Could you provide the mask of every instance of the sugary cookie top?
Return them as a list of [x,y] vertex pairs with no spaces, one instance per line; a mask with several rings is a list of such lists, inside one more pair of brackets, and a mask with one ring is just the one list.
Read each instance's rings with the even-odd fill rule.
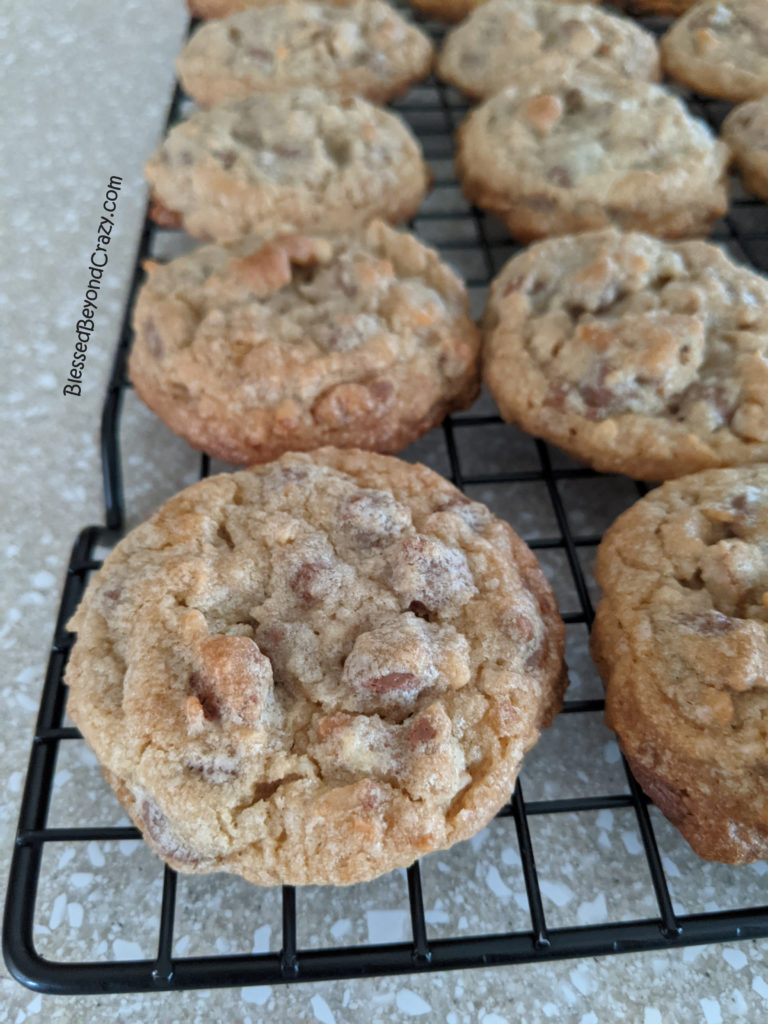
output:
[[681,101],[657,85],[627,78],[592,66],[588,69],[572,69],[543,81],[535,69],[521,70],[514,84],[507,86],[475,110],[468,119],[462,141],[467,165],[472,158],[483,171],[488,190],[497,190],[500,196],[521,187],[546,195],[578,197],[618,207],[638,203],[644,195],[652,203],[655,190],[688,182],[693,196],[703,183],[712,191],[721,177],[727,157],[726,147],[715,140],[707,125],[689,115]]
[[413,212],[428,186],[428,176],[418,143],[402,119],[359,98],[342,99],[332,93],[308,88],[254,96],[197,113],[174,127],[144,169],[157,197],[166,207],[182,215],[186,229],[196,236],[227,243],[254,233],[266,238],[281,230],[342,230],[366,223],[379,214],[394,223]]
[[205,107],[231,99],[239,99],[254,93],[304,85],[338,89],[382,102],[412,81],[428,72],[432,51],[430,40],[382,0],[357,0],[348,6],[292,0],[288,3],[243,12],[222,20],[214,20],[200,27],[177,59],[176,68],[185,91]]
[[332,94],[307,88],[250,98],[196,114],[174,128],[150,163],[154,168],[168,165],[180,168],[191,167],[199,160],[214,161],[232,177],[260,183],[299,184],[318,192],[341,175],[365,168],[374,173],[390,167],[415,144],[402,122],[392,115],[360,99],[340,99]]
[[179,494],[117,546],[91,584],[71,626],[79,634],[69,667],[70,711],[105,766],[131,794],[132,812],[157,850],[183,870],[236,870],[255,881],[353,881],[408,862],[424,850],[463,838],[504,801],[503,790],[540,725],[547,723],[561,695],[562,630],[550,591],[532,556],[507,526],[427,469],[364,453],[323,450],[312,456],[293,455],[247,472],[210,478]]
[[[490,336],[486,359],[495,392],[514,409],[518,403],[538,404],[539,415],[579,426],[577,433],[619,450],[623,439],[629,466],[634,455],[657,448],[673,464],[675,444],[687,446],[686,457],[706,460],[722,447],[740,462],[768,452],[768,280],[732,262],[716,247],[703,242],[666,243],[644,235],[607,230],[540,243],[509,262],[493,283],[485,324]],[[510,368],[523,363],[522,375]],[[535,397],[525,399],[526,387]]]
[[376,221],[358,235],[333,237],[281,236],[266,244],[251,240],[229,250],[210,245],[153,270],[139,296],[134,315],[135,339],[130,368],[140,393],[159,391],[186,416],[225,423],[232,440],[232,461],[253,462],[250,446],[282,425],[295,424],[292,437],[287,432],[283,447],[305,447],[303,420],[315,434],[344,416],[352,432],[355,428],[354,410],[371,412],[382,424],[392,404],[401,405],[402,418],[417,421],[441,400],[449,401],[475,379],[480,336],[469,318],[464,285],[436,254],[412,237]]
[[[618,619],[630,639],[616,648],[646,660],[637,670],[637,685],[664,695],[649,712],[663,723],[673,714],[681,743],[689,744],[689,753],[731,770],[743,766],[768,764],[765,723],[768,712],[768,467],[759,466],[703,472],[659,487],[621,517],[606,536],[597,559],[597,577],[614,620]],[[622,684],[628,685],[632,675],[622,670]]]
[[534,67],[543,78],[596,61],[623,75],[652,81],[659,78],[659,57],[654,37],[629,20],[603,11],[591,4],[558,3],[554,0],[489,0],[473,12],[467,20],[449,34],[438,58],[438,73],[473,96],[484,96],[496,92],[505,84],[513,84],[522,68]]
[[768,93],[768,2],[764,0],[700,0],[682,17],[674,23],[660,42],[666,71],[707,95],[722,96],[734,100],[755,98]]

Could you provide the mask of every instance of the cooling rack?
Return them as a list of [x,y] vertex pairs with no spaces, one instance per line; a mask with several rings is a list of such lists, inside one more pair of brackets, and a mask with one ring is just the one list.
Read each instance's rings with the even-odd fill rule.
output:
[[[157,897],[157,928],[151,956],[123,958],[105,956],[106,942],[96,945],[97,956],[56,959],[39,951],[41,870],[46,852],[78,844],[104,844],[111,857],[119,844],[142,844],[138,829],[110,821],[49,823],[59,758],[84,744],[76,728],[66,723],[64,671],[73,638],[65,628],[102,556],[123,534],[126,516],[122,452],[130,440],[121,429],[123,403],[131,387],[126,375],[132,305],[143,277],[142,262],[161,248],[165,233],[144,218],[120,336],[103,407],[101,438],[106,523],[85,527],[73,546],[53,639],[22,802],[4,918],[3,949],[8,969],[21,982],[44,993],[75,994],[245,986],[476,967],[653,949],[768,936],[768,905],[738,905],[739,885],[731,909],[709,906],[687,913],[671,891],[670,876],[678,887],[681,872],[660,848],[659,834],[672,831],[650,805],[616,751],[617,773],[615,786],[588,785],[580,795],[550,795],[536,775],[547,770],[543,758],[518,784],[496,821],[521,879],[515,914],[511,912],[488,845],[478,842],[461,863],[489,872],[488,900],[504,906],[486,908],[494,926],[474,929],[462,916],[455,927],[438,926],[457,915],[425,908],[424,861],[397,875],[393,884],[401,886],[410,934],[398,941],[342,942],[307,936],[305,918],[319,892],[284,887],[269,892],[276,910],[278,946],[270,951],[239,950],[187,956],[175,940],[176,921],[189,904],[180,898],[177,874],[166,866],[148,898]],[[625,505],[645,491],[644,485],[592,473],[541,442],[526,439],[525,458],[501,466],[477,458],[488,440],[513,437],[486,399],[467,413],[454,415],[432,436],[430,451],[460,487],[477,496],[495,488],[511,488],[521,507],[534,492],[545,501],[544,527],[525,537],[547,568],[549,556],[557,556],[568,581],[564,618],[569,628],[585,634],[593,619],[593,586],[587,565],[601,536],[575,508],[573,495],[586,487],[587,505],[601,505],[607,490],[620,488]],[[516,249],[500,225],[462,202],[452,168],[452,133],[468,109],[461,95],[432,78],[395,105],[419,137],[435,175],[435,189],[410,227],[462,268],[477,314],[488,282]],[[536,823],[582,821],[580,846],[570,851],[584,872],[594,872],[603,920],[563,925],[536,866],[547,853]],[[712,235],[739,259],[768,271],[768,213],[765,206],[737,191],[730,213]],[[629,814],[639,863],[623,876],[603,855],[598,833],[600,814]],[[633,885],[642,874],[647,892],[641,915],[612,914],[604,896],[612,887]],[[603,710],[603,698],[578,694],[566,700],[560,722],[574,722],[580,731]],[[690,107],[717,130],[728,105],[689,96]],[[460,894],[461,877],[441,860],[451,892],[442,887],[441,908]],[[255,904],[242,906],[252,932],[262,921],[257,889],[249,889]],[[701,886],[696,872],[706,867],[691,855],[686,862],[688,891]],[[177,86],[168,114],[168,125],[177,120],[185,100]],[[105,906],[118,899],[118,887],[109,884],[98,895]],[[214,876],[207,896],[214,899],[224,876]],[[212,471],[208,457],[199,459],[199,477]],[[80,885],[75,874],[68,878],[59,860],[64,885]],[[568,749],[556,752],[569,773]],[[438,40],[444,28],[428,23],[428,29]],[[144,884],[128,872],[125,887]],[[657,32],[665,22],[646,20]],[[103,863],[104,855],[96,852],[92,863]]]

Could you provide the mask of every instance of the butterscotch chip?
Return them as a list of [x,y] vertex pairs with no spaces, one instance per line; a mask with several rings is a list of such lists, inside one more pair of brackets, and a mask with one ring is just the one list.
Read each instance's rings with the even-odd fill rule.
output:
[[768,280],[730,261],[718,247],[699,241],[669,244],[648,236],[609,230],[545,241],[509,261],[493,282],[485,318],[484,373],[503,417],[550,441],[602,471],[625,473],[639,479],[660,480],[706,468],[768,461]]
[[731,111],[724,121],[721,129],[723,138],[730,148],[734,156],[736,165],[746,188],[760,197],[768,201],[768,96],[760,100],[751,101],[743,104]]
[[596,576],[603,592],[592,634],[592,651],[607,687],[606,716],[639,783],[702,858],[742,864],[768,857],[768,796],[764,782],[768,767],[768,743],[765,730],[768,703],[768,466],[706,471],[662,485],[621,516],[608,532],[598,550]]
[[120,543],[91,581],[71,626],[78,634],[67,669],[69,712],[98,756],[109,781],[152,848],[172,866],[184,872],[230,871],[258,884],[347,884],[372,878],[477,833],[509,797],[524,754],[560,707],[565,681],[563,658],[564,629],[550,588],[529,548],[506,525],[427,468],[364,452],[323,449],[311,455],[292,454],[245,472],[208,478],[176,496]]
[[545,78],[533,68],[519,70],[514,81],[469,114],[458,130],[457,166],[466,198],[500,217],[514,237],[524,240],[614,225],[672,238],[707,233],[712,222],[727,210],[725,172],[729,156],[726,145],[716,140],[705,124],[688,113],[681,101],[659,86],[635,80],[599,68],[593,60],[588,68],[577,68]]
[[333,94],[307,88],[255,96],[200,112],[175,127],[144,168],[155,195],[166,209],[176,212],[190,235],[226,244],[252,234],[267,238],[281,231],[350,231],[379,216],[394,224],[407,219],[414,214],[429,186],[429,174],[418,143],[402,119],[359,98],[341,99]]
[[203,108],[255,94],[305,86],[336,90],[345,95],[359,95],[376,102],[384,102],[407,91],[412,83],[428,74],[432,58],[432,44],[426,36],[381,0],[356,0],[348,6],[294,0],[288,4],[250,10],[208,23],[199,28],[177,59],[176,69],[185,92]]
[[768,94],[768,3],[764,0],[699,0],[687,13],[673,24],[661,41],[662,61],[665,73],[702,94],[740,102]]
[[335,236],[333,240],[295,235],[279,237],[266,245],[252,239],[231,250],[208,246],[152,270],[137,299],[134,315],[135,340],[128,368],[138,394],[166,423],[194,446],[237,465],[266,461],[288,450],[307,450],[330,444],[396,452],[440,422],[449,411],[470,405],[479,387],[479,332],[469,318],[465,286],[432,249],[378,221],[356,236]]
[[659,57],[654,37],[629,20],[603,11],[592,4],[560,3],[555,0],[489,0],[474,11],[468,19],[448,35],[437,61],[438,75],[474,97],[486,97],[515,82],[521,68],[534,68],[543,79],[577,68],[589,67],[594,60],[612,70],[630,77],[653,81],[659,78]]

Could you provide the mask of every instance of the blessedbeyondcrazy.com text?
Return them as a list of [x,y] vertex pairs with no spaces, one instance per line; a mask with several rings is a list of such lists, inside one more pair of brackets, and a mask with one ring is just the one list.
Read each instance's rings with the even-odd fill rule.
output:
[[81,317],[75,325],[76,341],[66,384],[63,389],[64,395],[81,396],[84,370],[88,346],[95,327],[94,315],[98,309],[98,299],[105,269],[108,262],[108,249],[114,225],[118,197],[122,182],[122,177],[112,176],[109,181],[102,207],[103,212],[99,222],[96,247],[91,254],[88,270],[89,279],[83,302]]

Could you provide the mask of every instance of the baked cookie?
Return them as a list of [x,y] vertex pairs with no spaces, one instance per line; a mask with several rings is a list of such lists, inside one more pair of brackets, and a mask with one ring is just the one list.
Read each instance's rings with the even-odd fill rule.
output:
[[[187,5],[191,15],[197,18],[206,19],[221,18],[244,11],[254,9],[262,9],[283,3],[287,0],[187,0]],[[346,6],[355,0],[324,0],[336,6]]]
[[698,240],[670,245],[651,237],[609,230],[544,241],[509,261],[493,282],[485,318],[484,375],[504,418],[557,445],[600,471],[625,473],[639,479],[660,480],[711,467],[768,461],[768,280],[730,261],[719,248]]
[[591,4],[560,3],[555,0],[487,0],[467,20],[449,33],[437,60],[437,72],[441,78],[457,86],[472,97],[486,97],[515,82],[521,68],[534,68],[543,79],[598,62],[620,74],[649,81],[659,78],[659,55],[654,37],[630,20],[607,13]]
[[681,17],[697,0],[612,0],[612,6],[622,9],[630,14],[642,17],[656,15],[660,16]]
[[67,670],[70,714],[103,764],[108,779],[152,848],[180,872],[230,871],[258,884],[347,884],[369,879],[477,833],[509,798],[522,758],[560,707],[565,681],[563,655],[564,630],[551,589],[531,552],[510,528],[429,469],[371,453],[323,449],[311,455],[289,454],[276,463],[206,479],[176,496],[120,543],[91,582],[70,627],[78,633]]
[[[410,0],[411,5],[421,11],[426,17],[449,23],[459,22],[466,18],[487,0]],[[595,0],[599,4],[602,0]]]
[[721,130],[723,138],[732,151],[736,166],[746,189],[752,192],[763,199],[768,200],[768,97],[748,102],[737,107],[724,120]]
[[687,13],[673,24],[661,40],[663,70],[671,77],[704,95],[740,102],[768,94],[768,0],[699,0]]
[[606,535],[598,551],[596,575],[603,592],[592,634],[592,650],[607,689],[606,716],[639,783],[702,858],[740,864],[768,857],[768,742],[764,725],[768,719],[768,466],[707,471],[656,488],[618,519]]
[[485,1],[483,0],[409,0],[412,6],[421,12],[425,17],[449,23],[455,23],[462,20]]
[[429,186],[430,177],[418,143],[402,119],[359,98],[342,98],[312,88],[256,96],[198,113],[175,127],[144,168],[157,201],[152,216],[163,218],[169,210],[190,234],[204,240],[229,243],[251,234],[266,237],[285,231],[351,231],[379,216],[394,224],[413,216]]
[[234,251],[208,246],[154,269],[139,294],[134,312],[135,341],[128,367],[138,395],[171,428],[196,447],[234,464],[265,462],[289,450],[310,450],[326,444],[396,452],[443,420],[448,411],[470,405],[479,391],[479,332],[469,318],[465,286],[431,249],[377,220],[360,236],[335,236],[332,240],[291,235],[263,244],[250,239]]
[[261,9],[252,9],[225,19],[212,20],[197,30],[174,64],[183,88],[202,108],[255,94],[305,86],[336,90],[345,95],[359,95],[380,104],[409,90],[411,84],[429,73],[433,52],[430,40],[382,0],[358,0],[348,6],[297,1]]
[[525,240],[613,225],[674,238],[707,233],[712,222],[727,210],[725,172],[729,156],[727,146],[715,139],[706,124],[688,114],[682,102],[659,86],[634,80],[594,67],[572,70],[544,81],[536,69],[521,69],[515,81],[470,113],[458,130],[457,166],[466,198],[500,217],[514,237]]

